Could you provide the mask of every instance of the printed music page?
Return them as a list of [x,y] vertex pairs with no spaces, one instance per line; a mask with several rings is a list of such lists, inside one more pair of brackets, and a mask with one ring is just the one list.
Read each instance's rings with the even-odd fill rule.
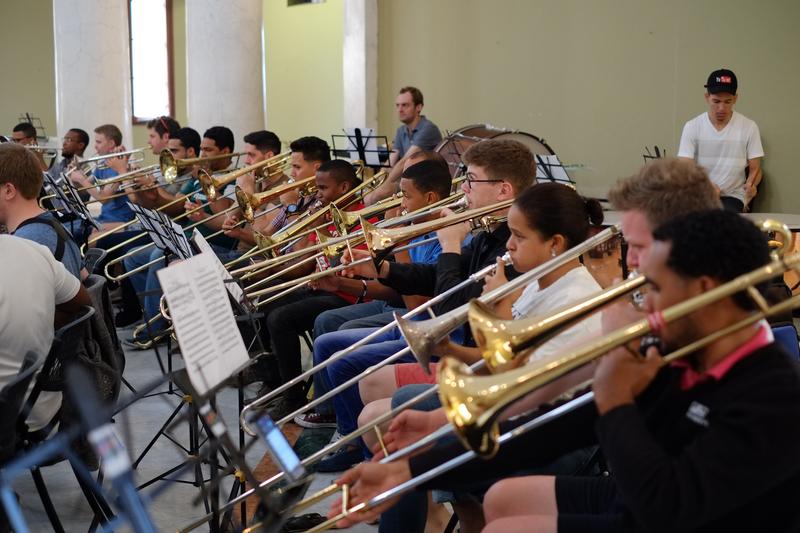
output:
[[236,302],[241,303],[245,303],[245,296],[241,287],[236,282],[227,282],[233,280],[231,275],[217,256],[202,234],[195,228],[192,237],[193,241],[201,253],[207,253],[213,257],[217,269],[224,282],[224,285]]
[[187,260],[176,263],[156,272],[167,300],[169,310],[190,380],[197,392],[203,395],[229,377],[249,360],[246,348],[236,324],[226,290],[213,257],[207,253],[201,253]]

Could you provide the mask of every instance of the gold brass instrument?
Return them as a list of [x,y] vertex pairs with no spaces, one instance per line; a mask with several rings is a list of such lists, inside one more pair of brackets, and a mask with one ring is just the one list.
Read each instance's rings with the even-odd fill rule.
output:
[[284,152],[260,162],[232,171],[220,176],[212,176],[206,169],[201,169],[198,176],[203,192],[210,201],[216,200],[217,195],[217,191],[242,176],[251,173],[257,178],[266,179],[283,173],[283,168],[290,157],[290,152]]
[[[767,265],[740,276],[707,292],[672,306],[590,342],[561,357],[491,376],[476,376],[462,363],[447,357],[439,366],[438,375],[441,401],[448,419],[465,446],[484,456],[491,456],[496,452],[499,433],[497,420],[501,412],[523,396],[581,366],[592,361],[614,349],[653,331],[653,323],[667,324],[686,316],[709,304],[743,291],[749,295],[760,311],[712,336],[714,340],[771,315],[800,304],[800,294],[771,307],[756,289],[757,285],[779,276],[786,271],[800,266],[800,253],[779,259],[775,259]],[[680,356],[693,352],[712,341],[702,339],[680,349]],[[520,333],[514,342],[508,335],[511,350],[524,351],[527,337]],[[779,229],[788,236],[783,242],[791,243],[789,230],[784,226]],[[664,358],[668,361],[678,356],[671,354]],[[789,248],[788,243],[776,254]],[[769,224],[774,229],[780,226]]]
[[316,192],[315,181],[315,176],[303,179],[289,182],[260,193],[251,194],[237,186],[235,196],[238,205],[243,214],[244,219],[249,223],[252,223],[255,217],[255,212],[258,208],[289,191],[299,188],[301,196],[310,196]]
[[[388,229],[378,228],[365,221],[360,222],[367,236],[367,246],[370,254],[374,259],[376,266],[391,253],[393,249],[401,243],[442,228],[451,225],[484,216],[499,210],[508,208],[513,204],[514,198],[483,207],[469,210],[449,216],[419,224],[415,224],[404,228]],[[447,221],[443,225],[442,221]]]
[[[298,219],[269,236],[264,236],[260,249],[261,253],[268,252],[280,246],[289,246],[286,241],[295,241],[327,226],[327,222],[317,223],[330,212],[332,206],[345,208],[357,198],[367,188],[373,183],[382,181],[386,174],[383,170],[368,180],[363,182],[340,197],[332,203],[313,213],[307,211]],[[273,257],[276,263],[268,263],[271,259],[240,268],[231,272],[232,275],[244,274],[241,279],[249,279],[265,268],[269,268],[298,256],[289,253],[277,258]],[[302,255],[304,255],[310,251],[307,247]]]
[[[519,366],[527,358],[518,356],[520,352],[540,346],[574,323],[583,319],[605,305],[635,291],[646,283],[646,277],[640,275],[619,283],[576,305],[565,306],[543,317],[539,316],[516,320],[505,320],[497,317],[488,305],[477,300],[470,301],[468,319],[473,335],[488,369],[493,373],[503,372]],[[410,323],[407,329],[410,335],[422,335],[426,325],[421,321],[422,326],[419,331],[414,331],[414,324]]]
[[64,175],[68,176],[71,173],[77,170],[86,175],[98,169],[107,168],[107,164],[105,160],[116,157],[132,156],[128,160],[128,164],[133,164],[138,163],[144,160],[144,152],[150,148],[139,148],[131,150],[106,154],[84,159],[80,159],[78,156],[74,156],[72,161],[68,167],[64,171]]
[[167,181],[176,179],[180,170],[187,167],[195,165],[200,165],[206,162],[228,158],[240,157],[245,154],[241,152],[237,152],[226,154],[221,154],[209,157],[201,157],[181,159],[176,159],[170,150],[164,148],[159,155],[159,164],[162,175]]
[[38,145],[34,144],[35,145],[21,145],[28,149],[41,154],[43,157],[54,158],[58,156],[59,149],[57,147],[49,146]]
[[343,211],[337,208],[332,211],[332,222],[340,235],[346,235],[348,231],[359,223],[359,218],[369,219],[386,211],[398,207],[402,202],[402,196],[400,192],[387,198],[381,200],[370,206],[367,206],[360,210],[356,211]]

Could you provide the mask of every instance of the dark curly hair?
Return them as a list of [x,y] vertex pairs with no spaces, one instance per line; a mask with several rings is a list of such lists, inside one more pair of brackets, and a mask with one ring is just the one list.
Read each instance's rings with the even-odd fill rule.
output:
[[[709,210],[696,212],[674,218],[660,226],[652,233],[655,240],[672,243],[666,265],[681,276],[693,278],[708,276],[721,282],[726,282],[767,264],[770,260],[769,247],[764,234],[750,221],[738,214],[722,210]],[[745,293],[741,292],[733,295],[733,300],[741,309],[751,310],[756,307]],[[757,287],[763,292],[765,285]]]

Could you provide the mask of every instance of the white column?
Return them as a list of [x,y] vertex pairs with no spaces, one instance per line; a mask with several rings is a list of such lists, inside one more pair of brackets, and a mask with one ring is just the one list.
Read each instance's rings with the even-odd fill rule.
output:
[[377,39],[378,13],[377,0],[345,0],[344,17],[343,65],[344,101],[344,113],[345,127],[377,127]]
[[[92,130],[99,125],[109,123],[118,126],[123,134],[123,142],[128,149],[132,148],[132,114],[128,17],[128,3],[123,1],[69,0],[53,0],[57,130],[60,137],[70,128],[82,128],[92,136]],[[87,156],[93,153],[91,146],[86,151]]]
[[204,0],[186,3],[188,125],[202,133],[209,127],[219,125],[228,127],[233,131],[237,150],[243,147],[242,137],[250,132],[263,129],[265,124],[263,77],[262,29],[263,25],[262,0]]

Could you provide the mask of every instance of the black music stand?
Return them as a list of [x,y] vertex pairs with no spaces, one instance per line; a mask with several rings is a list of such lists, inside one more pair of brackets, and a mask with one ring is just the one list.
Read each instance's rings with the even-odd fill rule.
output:
[[661,150],[657,145],[654,145],[654,152],[651,152],[649,147],[645,145],[645,151],[642,155],[645,163],[646,164],[651,161],[656,159],[660,159],[666,157],[666,150],[662,148]]
[[88,241],[89,236],[94,229],[99,231],[101,227],[93,218],[76,188],[65,176],[61,183],[48,173],[44,173],[45,191],[49,194],[55,195],[51,203],[60,222],[69,223],[80,221],[80,235],[75,235],[73,226],[73,238],[80,243],[84,243]]
[[[380,148],[378,142],[382,141],[384,146],[388,146],[388,138],[385,136],[374,135],[374,130],[370,128],[354,128],[350,131],[344,130],[344,134],[331,136],[334,155],[338,157],[348,157],[351,159],[357,159],[364,162],[368,166],[375,168],[389,168],[389,151],[385,148]],[[337,138],[340,142],[337,148]],[[345,146],[341,146],[344,142]]]
[[556,155],[551,155],[535,154],[536,166],[536,178],[538,182],[545,181],[554,182],[569,185],[574,187],[576,183],[569,175],[565,168]]

